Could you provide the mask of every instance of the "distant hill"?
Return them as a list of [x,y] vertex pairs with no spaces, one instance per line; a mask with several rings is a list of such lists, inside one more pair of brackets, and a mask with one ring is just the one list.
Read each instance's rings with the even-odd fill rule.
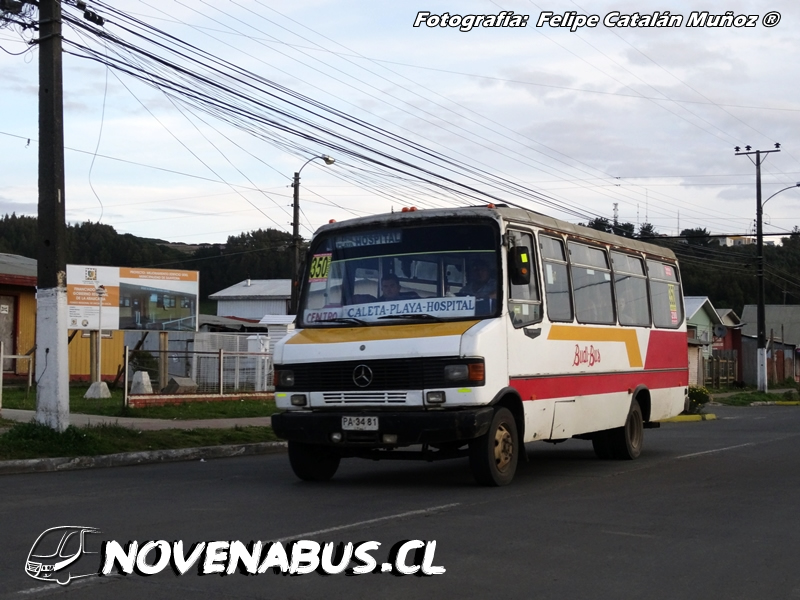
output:
[[[201,298],[246,279],[291,279],[292,267],[291,235],[275,229],[257,230],[229,237],[225,244],[185,244],[118,233],[109,225],[88,222],[67,227],[67,263],[74,264],[187,269],[199,271]],[[652,238],[646,240],[672,248],[679,258],[685,295],[708,296],[716,308],[731,308],[741,315],[744,304],[755,304],[757,297],[757,282],[755,264],[755,246],[721,247],[703,230],[683,230],[683,240]],[[764,247],[766,300],[768,304],[800,304],[800,230],[796,229],[782,239],[782,245]],[[0,218],[0,251],[36,259],[38,234],[36,218],[11,214]],[[610,227],[609,223],[597,223],[596,228]]]
[[[277,230],[258,230],[229,237],[226,244],[187,244],[117,233],[112,226],[96,223],[87,222],[67,226],[67,263],[106,266],[171,268],[200,271],[200,293],[202,298],[246,279],[290,278],[292,269],[291,235]],[[37,258],[38,218],[12,214],[0,217],[0,252],[22,255],[31,258]]]

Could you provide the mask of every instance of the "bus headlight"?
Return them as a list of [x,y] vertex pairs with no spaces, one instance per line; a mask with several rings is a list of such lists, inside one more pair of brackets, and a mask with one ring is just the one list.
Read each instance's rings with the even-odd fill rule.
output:
[[447,365],[444,369],[444,377],[446,381],[458,382],[467,380],[469,375],[468,365],[464,364],[458,364],[454,365]]
[[475,385],[482,385],[485,381],[485,365],[482,359],[466,363],[447,365],[444,368],[444,381],[457,383],[461,382],[468,383]]
[[292,394],[290,401],[293,406],[301,407],[306,406],[307,402],[307,398],[305,394]]
[[294,372],[292,370],[282,369],[280,370],[275,370],[274,375],[274,383],[276,387],[292,387],[295,382]]

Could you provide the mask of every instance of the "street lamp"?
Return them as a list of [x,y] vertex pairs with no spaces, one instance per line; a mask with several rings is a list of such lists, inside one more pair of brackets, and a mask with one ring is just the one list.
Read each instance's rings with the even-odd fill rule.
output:
[[334,165],[335,159],[327,155],[319,155],[311,158],[306,161],[294,175],[293,184],[293,237],[292,241],[293,247],[293,267],[290,309],[291,314],[297,314],[299,293],[300,241],[299,229],[300,217],[299,200],[300,178],[300,173],[304,167],[315,159],[322,159],[326,165]]
[[768,389],[766,338],[765,293],[764,270],[763,241],[763,208],[773,197],[782,192],[799,187],[800,182],[777,191],[771,195],[762,203],[760,191],[760,176],[757,197],[757,260],[758,292],[757,319],[758,353],[758,372],[757,376],[758,390],[766,393]]

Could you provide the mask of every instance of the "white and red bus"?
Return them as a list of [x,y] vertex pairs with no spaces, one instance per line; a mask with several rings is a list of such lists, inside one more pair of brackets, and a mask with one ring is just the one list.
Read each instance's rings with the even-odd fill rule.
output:
[[598,458],[634,459],[642,452],[643,430],[685,409],[688,380],[686,333],[679,269],[674,254],[667,248],[597,231],[524,210],[493,205],[477,208],[417,210],[367,217],[322,226],[311,241],[302,282],[295,331],[282,340],[275,349],[276,402],[283,411],[272,418],[275,432],[289,442],[289,460],[298,478],[325,481],[334,475],[343,457],[379,459],[468,457],[476,481],[490,486],[511,482],[524,443],[578,438],[591,441]]

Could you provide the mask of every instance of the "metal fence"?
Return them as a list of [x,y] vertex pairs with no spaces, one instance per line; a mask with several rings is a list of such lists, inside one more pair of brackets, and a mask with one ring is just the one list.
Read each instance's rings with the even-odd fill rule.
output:
[[238,395],[252,393],[274,392],[273,381],[272,354],[263,352],[229,351],[221,348],[215,351],[199,351],[195,350],[177,351],[138,350],[132,351],[126,346],[125,350],[126,372],[126,394],[136,371],[147,373],[154,393],[158,393],[166,387],[172,378],[183,378],[191,380],[192,387],[196,384],[193,394],[216,395]]
[[[4,380],[5,364],[6,361],[19,360],[28,360],[27,383],[27,393],[29,393],[32,387],[33,367],[33,363],[34,357],[32,352],[25,355],[21,355],[5,354],[5,346],[3,342],[0,342],[0,409],[2,409],[2,392]],[[14,371],[10,365],[9,370]]]

